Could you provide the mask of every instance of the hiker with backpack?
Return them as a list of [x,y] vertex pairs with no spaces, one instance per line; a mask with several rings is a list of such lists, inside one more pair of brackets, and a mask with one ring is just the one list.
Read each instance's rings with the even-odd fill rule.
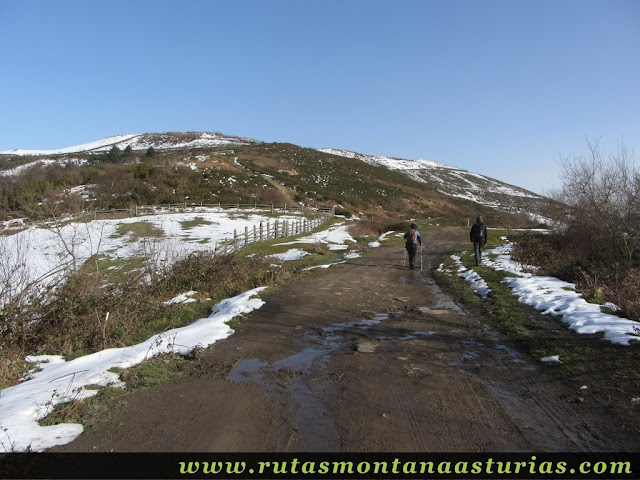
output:
[[404,234],[405,243],[405,247],[409,258],[409,269],[414,270],[414,261],[416,253],[417,253],[418,245],[422,246],[422,243],[420,234],[415,223],[412,223],[409,230]]
[[470,241],[474,244],[474,248],[475,260],[477,266],[481,264],[482,251],[487,242],[487,230],[484,224],[481,216],[476,217],[476,223],[472,227],[470,233]]

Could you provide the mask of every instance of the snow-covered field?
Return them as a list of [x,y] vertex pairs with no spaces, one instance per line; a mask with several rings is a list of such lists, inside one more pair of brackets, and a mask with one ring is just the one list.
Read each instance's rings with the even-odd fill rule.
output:
[[[167,265],[195,251],[212,250],[219,243],[233,238],[235,229],[241,236],[247,227],[251,231],[262,223],[266,230],[267,222],[273,227],[274,219],[259,213],[238,214],[214,212],[210,213],[165,214],[116,220],[98,220],[85,223],[74,222],[58,227],[33,226],[12,235],[0,236],[0,274],[6,278],[0,278],[0,288],[6,288],[3,281],[9,280],[13,292],[20,292],[29,283],[36,282],[43,286],[54,284],[62,279],[70,268],[79,268],[92,256],[100,254],[108,259],[121,260],[136,257],[151,258],[156,265]],[[347,227],[340,225],[314,235],[312,241],[324,242],[335,248],[342,248]],[[156,236],[139,238],[134,233],[139,223],[144,223],[147,231],[155,232]],[[278,217],[279,222],[299,220],[299,216],[287,215]],[[0,293],[0,297],[7,297],[6,293]]]
[[[576,285],[552,277],[535,275],[530,271],[535,271],[536,267],[523,265],[513,260],[510,253],[514,244],[508,243],[506,245],[485,251],[483,255],[482,264],[495,270],[508,272],[516,276],[505,278],[504,283],[508,285],[521,302],[531,306],[544,314],[561,317],[561,321],[567,324],[571,330],[581,334],[603,333],[605,339],[617,344],[628,345],[632,341],[640,341],[640,323],[603,312],[602,307],[616,309],[614,305],[599,305],[587,302],[576,290]],[[463,266],[459,256],[455,255],[452,258],[457,268],[457,274],[469,282],[475,293],[484,298],[490,294],[490,288],[478,273]]]
[[[64,424],[53,426],[39,426],[38,421],[47,416],[56,405],[93,396],[100,386],[123,386],[112,368],[128,368],[160,354],[173,352],[185,355],[197,347],[206,347],[234,333],[225,322],[240,314],[262,307],[263,302],[256,297],[263,288],[258,288],[226,300],[215,306],[210,317],[200,319],[186,327],[170,330],[131,347],[109,349],[66,362],[61,356],[51,355],[27,357],[35,366],[28,378],[20,384],[0,391],[0,451],[40,451],[72,441],[84,430],[81,424]],[[128,239],[114,234],[118,225],[145,220],[165,232],[164,241],[180,245],[180,253],[184,254],[200,249],[213,247],[214,243],[232,235],[234,229],[242,230],[244,226],[274,220],[257,214],[236,218],[232,215],[218,213],[207,215],[199,214],[175,214],[124,220],[92,222],[81,227],[83,241],[78,244],[84,247],[78,250],[79,259],[86,259],[97,244],[108,254],[119,258],[139,253],[141,240]],[[25,260],[33,263],[34,271],[43,272],[65,259],[65,254],[55,245],[59,235],[45,229],[32,228],[12,237],[27,239],[29,246]],[[347,232],[347,224],[336,224],[327,229],[285,244],[296,245],[312,243],[325,243],[333,250],[343,250],[349,246],[345,243],[356,242]],[[300,258],[305,252],[299,248],[292,248],[282,254],[275,254],[274,259],[285,261]],[[167,304],[191,301],[190,297],[196,292],[187,292],[175,298],[167,300]],[[76,234],[74,225],[67,226],[60,234],[66,240]],[[186,229],[184,223],[199,218],[207,221]]]

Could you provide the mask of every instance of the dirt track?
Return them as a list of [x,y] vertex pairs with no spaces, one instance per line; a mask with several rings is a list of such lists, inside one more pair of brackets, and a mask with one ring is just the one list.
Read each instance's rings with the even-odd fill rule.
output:
[[575,387],[561,384],[546,369],[501,343],[497,334],[479,317],[464,312],[441,292],[429,274],[428,262],[434,252],[445,245],[429,237],[424,271],[403,269],[401,249],[382,246],[374,255],[306,275],[300,280],[263,296],[266,305],[250,314],[236,334],[208,349],[183,381],[134,393],[96,427],[59,451],[503,451],[625,451],[637,449],[637,437],[629,438],[598,406],[575,401],[579,395]]

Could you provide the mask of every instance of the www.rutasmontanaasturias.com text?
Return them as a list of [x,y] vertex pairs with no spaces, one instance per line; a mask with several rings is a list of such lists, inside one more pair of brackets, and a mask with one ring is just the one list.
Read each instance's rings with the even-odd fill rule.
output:
[[632,474],[631,461],[583,461],[575,464],[563,461],[539,461],[535,455],[527,461],[509,461],[488,459],[475,461],[404,461],[397,458],[391,461],[307,461],[301,461],[296,458],[286,461],[257,461],[254,466],[242,461],[215,461],[211,462],[185,461],[178,462],[178,472],[182,475],[192,475],[196,474],[215,475],[221,474],[249,478],[253,475],[260,477],[266,475],[351,475],[423,475],[427,474],[450,475],[566,475],[596,475],[608,474],[628,476]]

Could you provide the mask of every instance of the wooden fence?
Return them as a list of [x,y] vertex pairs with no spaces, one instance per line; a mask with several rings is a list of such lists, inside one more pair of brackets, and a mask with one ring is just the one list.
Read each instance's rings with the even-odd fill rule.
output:
[[333,216],[335,212],[334,208],[322,207],[312,207],[299,205],[250,204],[242,204],[238,203],[234,204],[196,204],[183,203],[173,204],[152,205],[136,206],[126,209],[93,210],[85,212],[85,216],[89,216],[95,219],[109,219],[124,218],[171,213],[189,213],[234,212],[262,212],[278,214],[293,214],[308,215]]
[[251,228],[245,227],[244,232],[239,232],[235,229],[233,239],[228,239],[215,245],[214,253],[219,254],[223,254],[235,252],[247,246],[271,239],[283,238],[297,235],[309,232],[332,220],[330,215],[320,215],[312,218],[302,218],[295,220],[278,220],[262,222],[258,225],[255,225]]
[[330,222],[335,214],[334,208],[318,207],[307,207],[299,205],[249,204],[196,204],[181,203],[173,204],[136,206],[128,209],[93,210],[84,212],[84,217],[94,219],[116,219],[173,213],[210,213],[225,212],[229,213],[240,212],[250,213],[254,212],[271,213],[281,215],[285,214],[300,215],[300,219],[292,220],[284,220],[278,219],[263,221],[251,228],[245,227],[244,232],[234,231],[233,237],[216,244],[214,250],[216,254],[232,253],[253,244],[272,239],[283,238],[309,232],[326,223]]

